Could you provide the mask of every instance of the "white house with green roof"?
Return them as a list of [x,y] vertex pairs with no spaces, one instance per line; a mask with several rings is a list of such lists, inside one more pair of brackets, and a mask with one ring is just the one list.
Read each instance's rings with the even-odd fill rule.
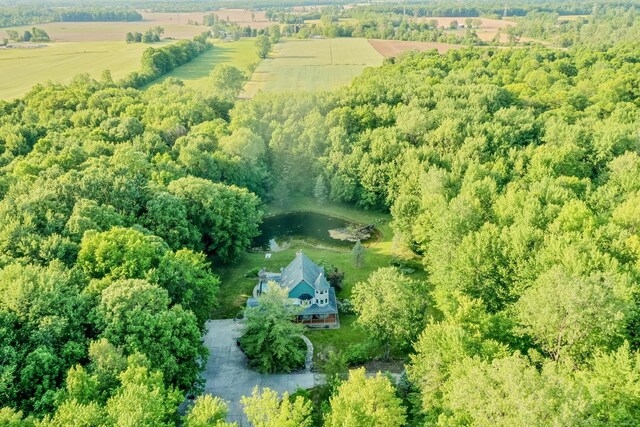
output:
[[300,305],[303,309],[296,319],[307,327],[322,328],[339,327],[339,322],[335,291],[326,279],[324,268],[316,264],[299,250],[293,261],[279,273],[267,272],[265,268],[260,271],[258,283],[254,290],[254,297],[247,301],[248,306],[256,306],[258,302],[257,297],[268,288],[270,282],[277,284],[281,287],[287,289],[288,296],[292,304]]

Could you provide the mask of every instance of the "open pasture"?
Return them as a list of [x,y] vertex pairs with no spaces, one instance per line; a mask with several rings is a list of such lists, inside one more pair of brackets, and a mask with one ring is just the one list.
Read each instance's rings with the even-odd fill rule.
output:
[[44,82],[49,80],[63,82],[68,82],[76,75],[82,73],[88,73],[95,78],[99,78],[103,70],[107,69],[111,70],[114,80],[123,77],[128,73],[140,69],[140,60],[142,53],[149,45],[139,43],[135,44],[127,44],[123,42],[105,41],[101,42],[80,42],[52,43],[42,48],[20,49],[0,49],[0,68],[2,77],[0,81],[0,99],[10,99],[22,96],[35,84]]
[[226,64],[235,66],[248,74],[248,67],[257,61],[256,47],[254,39],[242,39],[238,41],[221,43],[214,41],[214,47],[188,63],[174,70],[161,78],[156,82],[161,82],[165,79],[171,77],[185,81],[185,86],[204,91],[208,89],[209,73],[219,64]]
[[[58,22],[35,25],[48,33],[52,40],[58,42],[64,41],[71,42],[120,41],[124,41],[127,32],[146,32],[150,27],[161,26],[166,30],[164,36],[179,39],[192,38],[208,29],[202,25],[204,13],[151,13],[141,12],[144,21],[126,22]],[[14,29],[20,32],[31,29],[32,25],[26,26],[0,29],[0,38],[7,37],[6,29]],[[188,21],[197,22],[201,25],[188,24]]]
[[367,67],[381,65],[383,57],[364,39],[341,38],[334,39],[286,40],[276,45],[271,57],[262,61],[245,87],[242,98],[251,98],[261,91],[268,92],[301,91],[330,90],[347,84]]

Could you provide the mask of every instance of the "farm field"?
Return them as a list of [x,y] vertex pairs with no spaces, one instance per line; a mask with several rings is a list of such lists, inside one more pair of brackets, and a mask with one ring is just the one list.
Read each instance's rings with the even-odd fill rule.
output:
[[[355,24],[359,22],[359,20],[355,18],[340,18],[339,17],[338,22],[342,24]],[[310,19],[303,21],[307,24],[311,24],[322,25],[322,23],[320,19]]]
[[242,40],[232,42],[222,43],[214,41],[214,47],[188,63],[174,70],[157,81],[156,83],[161,82],[167,78],[176,78],[184,81],[186,86],[201,90],[206,90],[208,86],[208,77],[212,69],[219,64],[226,64],[234,66],[246,72],[249,66],[253,63],[257,62],[257,50],[254,39],[240,39]]
[[235,23],[242,27],[251,26],[252,28],[261,29],[268,27],[276,23],[268,20],[264,11],[253,11],[246,9],[221,9],[208,13],[216,15],[220,20],[227,20]]
[[[45,30],[54,41],[84,42],[99,41],[124,41],[127,32],[144,32],[148,29],[155,26],[162,26],[165,30],[164,36],[178,39],[191,38],[206,31],[206,27],[188,24],[189,21],[202,23],[205,13],[149,13],[141,12],[144,21],[128,22],[61,22],[38,24],[37,27]],[[31,29],[32,25],[26,26],[0,29],[0,38],[7,37],[6,29],[14,29],[20,32]]]
[[394,40],[386,40],[370,39],[369,42],[375,50],[384,57],[394,57],[406,51],[424,51],[433,49],[437,49],[441,54],[451,49],[457,49],[464,46],[443,43],[431,42],[398,41]]
[[127,44],[123,42],[104,41],[100,42],[79,42],[49,43],[47,47],[26,49],[0,49],[0,67],[2,74],[0,81],[0,99],[12,99],[23,95],[27,92],[36,84],[50,80],[64,82],[68,82],[76,75],[82,73],[88,73],[95,78],[99,78],[103,70],[107,69],[111,70],[114,80],[123,77],[128,73],[139,69],[142,52],[150,46],[146,44]]
[[[495,36],[499,28],[502,30],[509,26],[516,26],[515,22],[504,20],[480,18],[482,22],[479,28],[475,29],[476,32],[480,40],[485,41],[491,41]],[[423,17],[413,19],[417,22],[427,22],[435,19],[438,23],[437,26],[448,28],[452,21],[457,21],[459,25],[464,25],[466,17]],[[501,34],[501,41],[507,41],[507,34]],[[461,30],[451,30],[454,31],[458,31],[462,33],[466,30],[463,29]]]
[[299,91],[329,90],[347,84],[367,67],[380,65],[384,57],[376,51],[366,39],[341,38],[334,39],[286,40],[276,45],[271,57],[261,62],[246,86],[241,98],[253,98],[259,91],[268,92]]

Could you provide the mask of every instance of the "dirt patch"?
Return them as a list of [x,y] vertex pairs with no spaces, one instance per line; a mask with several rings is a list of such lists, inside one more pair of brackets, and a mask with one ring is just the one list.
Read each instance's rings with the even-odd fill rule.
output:
[[268,20],[264,11],[254,11],[247,9],[220,9],[220,10],[208,13],[216,15],[219,19],[231,21],[242,27],[250,26],[251,28],[260,29],[266,28],[276,23]]
[[200,12],[178,13],[159,13],[143,11],[138,11],[143,17],[143,21],[152,23],[155,25],[192,25],[196,23],[202,25],[204,21],[204,16],[214,12]]
[[437,49],[439,53],[444,53],[451,49],[458,49],[462,47],[461,45],[456,45],[443,43],[429,42],[400,41],[392,40],[383,40],[371,39],[373,40],[368,40],[373,48],[384,57],[394,57],[404,52],[411,51],[424,51],[433,49]]

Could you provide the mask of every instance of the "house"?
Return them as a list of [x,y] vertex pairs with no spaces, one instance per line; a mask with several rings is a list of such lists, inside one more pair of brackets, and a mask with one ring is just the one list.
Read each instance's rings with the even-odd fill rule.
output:
[[293,261],[279,273],[267,272],[265,268],[260,271],[258,283],[254,290],[254,297],[247,301],[248,306],[253,307],[258,305],[257,297],[268,289],[269,283],[276,283],[282,288],[287,289],[289,299],[291,303],[303,307],[302,312],[298,315],[296,320],[308,327],[315,328],[339,328],[339,321],[335,290],[329,283],[325,276],[324,268],[316,264],[299,250]]

